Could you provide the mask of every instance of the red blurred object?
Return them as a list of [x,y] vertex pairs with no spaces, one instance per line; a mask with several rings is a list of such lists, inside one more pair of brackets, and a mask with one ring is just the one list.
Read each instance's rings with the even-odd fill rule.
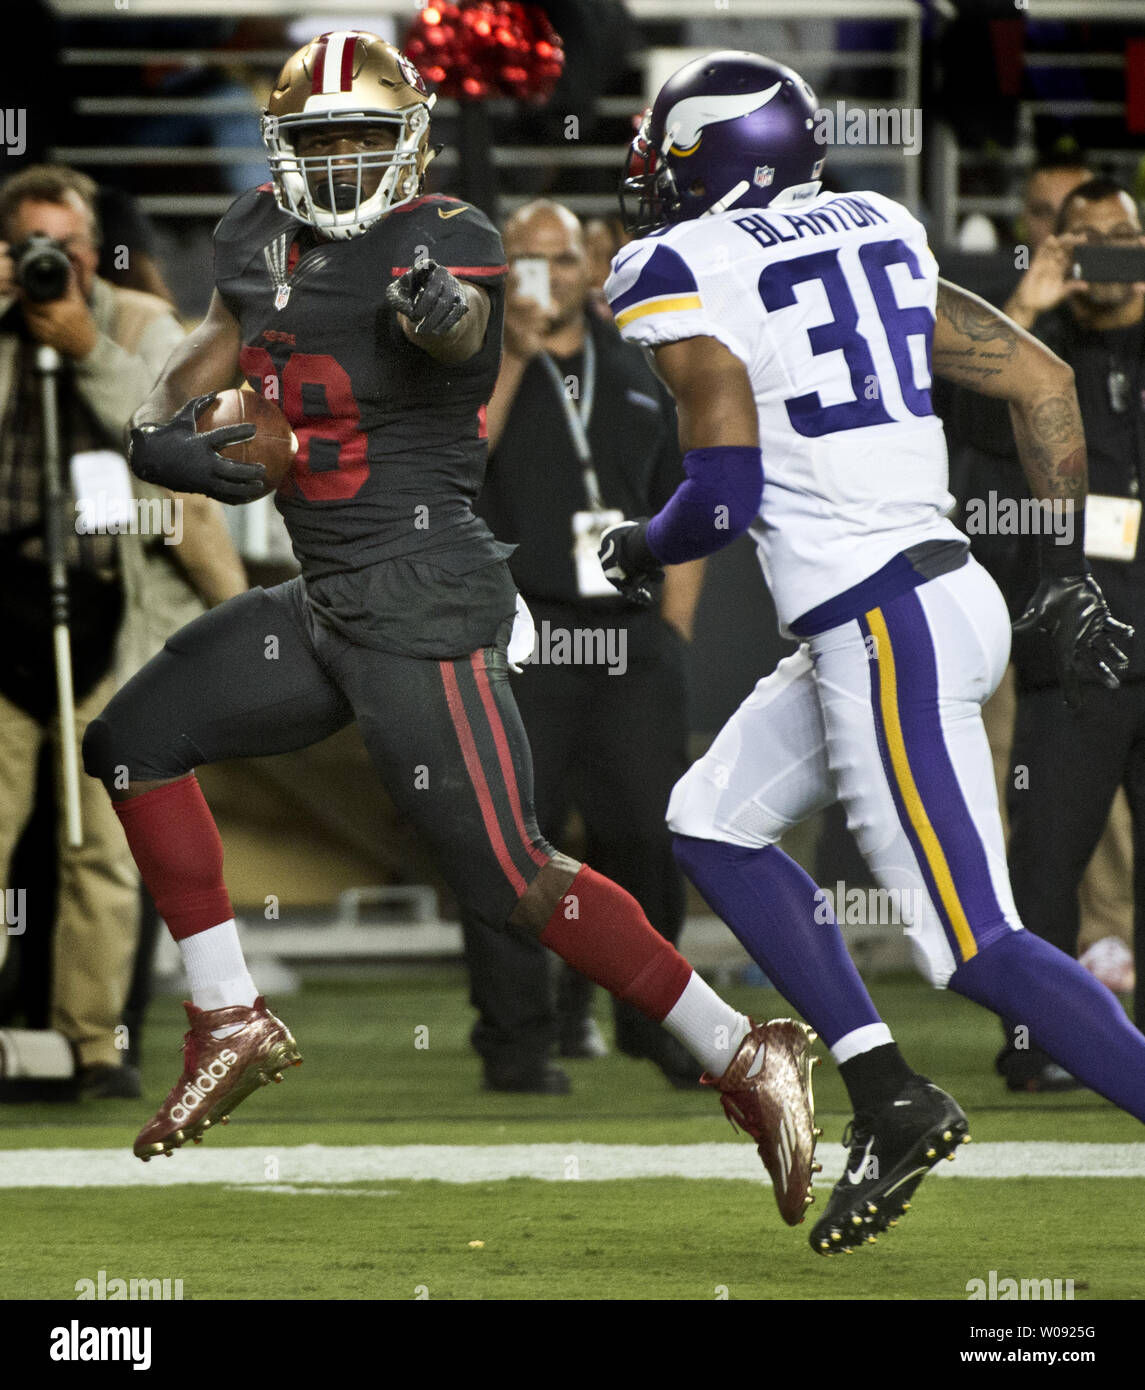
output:
[[1145,134],[1145,39],[1128,39],[1126,43],[1126,129],[1133,134]]
[[470,4],[436,3],[423,9],[407,35],[402,48],[427,81],[434,84],[440,95],[465,100],[480,100],[502,95],[540,105],[550,97],[565,66],[563,44],[540,7],[509,0],[477,0]]

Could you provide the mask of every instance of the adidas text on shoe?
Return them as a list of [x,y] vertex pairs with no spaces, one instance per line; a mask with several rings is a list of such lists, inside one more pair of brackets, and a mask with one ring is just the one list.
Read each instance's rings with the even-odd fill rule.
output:
[[832,1192],[825,1211],[810,1233],[810,1244],[817,1253],[829,1255],[868,1243],[888,1229],[906,1211],[920,1182],[941,1158],[953,1158],[959,1145],[969,1141],[968,1120],[953,1098],[922,1077],[914,1077],[897,1097],[869,1112],[856,1116],[843,1136],[850,1149],[845,1170]]
[[[169,1154],[189,1140],[200,1142],[205,1131],[217,1122],[226,1123],[232,1110],[262,1085],[281,1080],[283,1068],[302,1063],[298,1047],[285,1025],[268,1010],[261,995],[251,1007],[231,1006],[207,1012],[185,1003],[191,1027],[184,1039],[184,1071],[154,1117],[136,1138],[133,1153],[145,1162],[157,1154]],[[213,1032],[236,1027],[223,1038],[214,1038]]]
[[[730,1121],[750,1135],[771,1178],[780,1214],[788,1225],[800,1225],[812,1200],[812,1179],[815,1144],[820,1131],[815,1129],[811,1069],[818,1061],[809,1050],[817,1035],[806,1025],[786,1018],[752,1026],[723,1075],[716,1079],[705,1073],[700,1082],[719,1090],[723,1107]],[[748,1076],[762,1048],[764,1061],[754,1075]]]

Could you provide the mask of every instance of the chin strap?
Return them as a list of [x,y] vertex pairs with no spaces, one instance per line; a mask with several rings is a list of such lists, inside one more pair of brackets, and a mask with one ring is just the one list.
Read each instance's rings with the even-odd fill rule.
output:
[[748,180],[742,180],[737,184],[722,198],[701,214],[701,218],[717,215],[725,211],[740,199],[750,186]]

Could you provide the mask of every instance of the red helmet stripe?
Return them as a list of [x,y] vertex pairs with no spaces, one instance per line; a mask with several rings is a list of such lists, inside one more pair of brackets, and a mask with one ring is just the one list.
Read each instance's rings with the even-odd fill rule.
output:
[[354,59],[357,41],[355,36],[349,36],[343,40],[340,79],[340,91],[349,92],[352,88]]
[[314,64],[312,76],[312,95],[321,93],[323,86],[326,51],[329,35],[324,35],[319,38],[314,58]]

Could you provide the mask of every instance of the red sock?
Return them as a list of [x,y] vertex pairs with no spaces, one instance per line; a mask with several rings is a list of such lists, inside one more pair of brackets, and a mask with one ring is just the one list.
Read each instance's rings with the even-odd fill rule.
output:
[[137,797],[114,803],[138,869],[174,939],[180,940],[233,919],[234,913],[222,876],[223,848],[215,822],[193,773],[180,780],[148,791]]
[[655,1021],[661,1022],[679,999],[693,971],[685,959],[651,926],[636,899],[612,881],[583,865],[540,937],[542,943],[575,968]]

